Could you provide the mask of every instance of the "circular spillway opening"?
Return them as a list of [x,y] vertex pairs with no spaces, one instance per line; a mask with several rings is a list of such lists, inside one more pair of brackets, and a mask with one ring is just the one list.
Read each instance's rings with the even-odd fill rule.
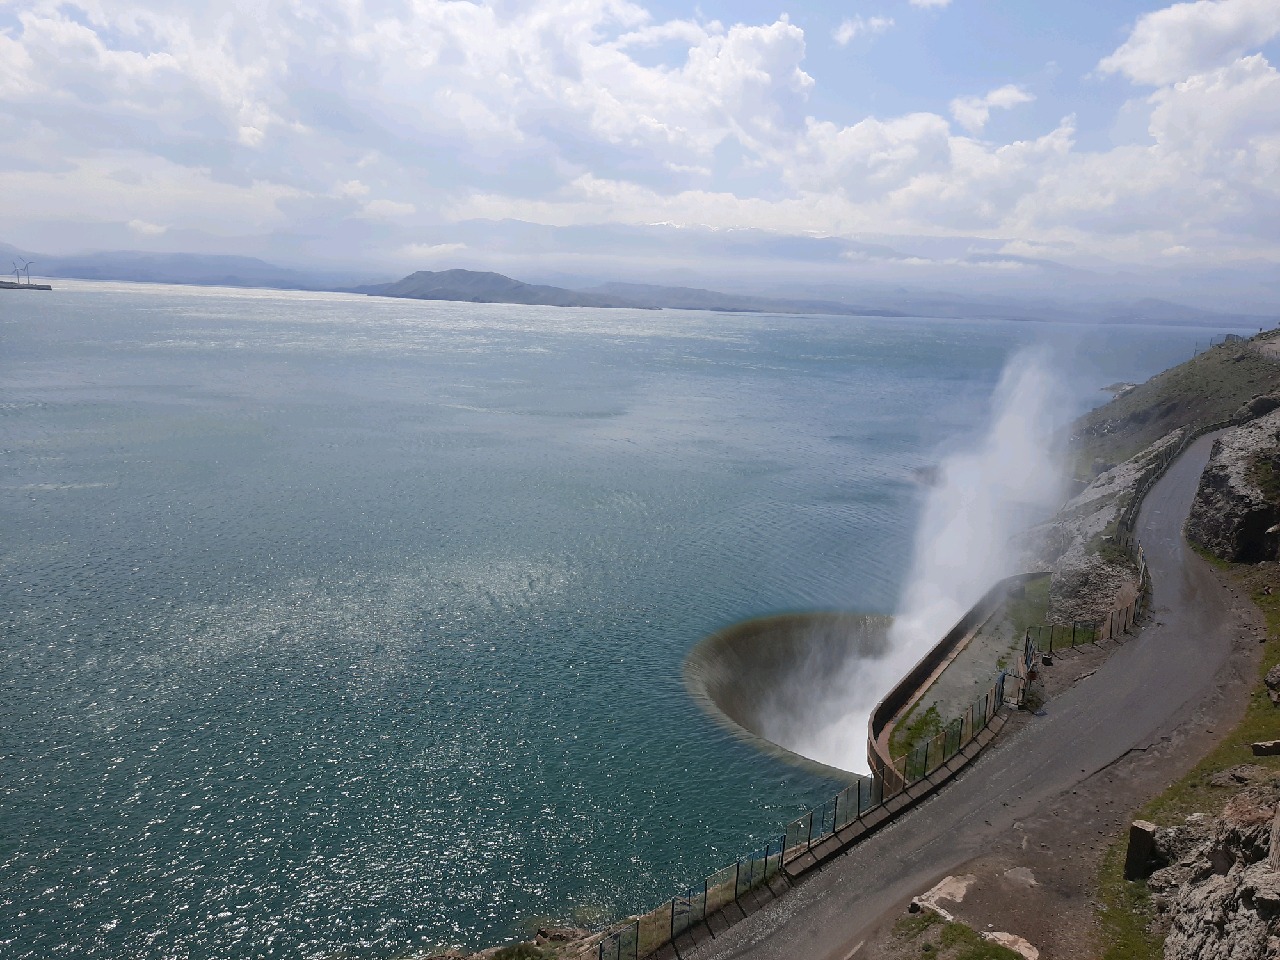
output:
[[[866,735],[865,711],[859,714],[858,705],[867,699],[858,682],[867,663],[885,656],[891,617],[855,613],[819,612],[779,615],[742,622],[710,636],[694,647],[685,660],[685,680],[691,694],[712,716],[765,751],[802,766],[844,778],[865,767]],[[832,735],[847,741],[841,749],[831,750]]]

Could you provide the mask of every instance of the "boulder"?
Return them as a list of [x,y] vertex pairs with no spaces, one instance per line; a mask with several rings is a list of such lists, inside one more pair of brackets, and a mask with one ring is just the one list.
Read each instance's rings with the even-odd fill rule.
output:
[[1280,755],[1280,740],[1273,740],[1269,741],[1255,742],[1251,744],[1252,753],[1256,756],[1273,756]]
[[1280,804],[1277,805],[1273,820],[1269,840],[1269,851],[1268,862],[1271,870],[1280,872]]
[[1151,875],[1156,864],[1156,840],[1157,826],[1147,821],[1137,820],[1131,824],[1124,868],[1124,879],[1129,880],[1145,879]]
[[1265,779],[1270,775],[1267,768],[1252,764],[1243,764],[1219,772],[1211,776],[1209,782],[1211,786],[1219,788],[1235,788]]
[[575,942],[589,938],[592,934],[590,930],[560,926],[539,929],[536,934],[536,942],[540,945],[548,943],[557,943],[562,944]]
[[1280,408],[1280,397],[1273,395],[1263,395],[1255,397],[1241,406],[1233,416],[1233,421],[1237,423],[1244,423],[1265,415]]

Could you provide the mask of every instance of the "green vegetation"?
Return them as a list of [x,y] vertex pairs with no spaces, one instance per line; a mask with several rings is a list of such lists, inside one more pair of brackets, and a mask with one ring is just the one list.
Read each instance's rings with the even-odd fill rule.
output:
[[917,715],[918,705],[895,727],[890,739],[890,753],[894,758],[909,754],[919,745],[932,738],[942,731],[944,724],[935,704],[931,704],[924,712]]
[[1123,876],[1123,866],[1127,845],[1127,834],[1111,845],[1104,859],[1099,876],[1099,920],[1102,949],[1099,955],[1102,960],[1160,960],[1163,954],[1162,938],[1152,931],[1155,909],[1145,883],[1126,881]]
[[1105,562],[1119,566],[1127,566],[1136,569],[1136,562],[1133,554],[1116,540],[1120,529],[1119,518],[1111,521],[1102,532],[1094,536],[1085,546],[1085,553],[1092,555],[1097,555]]
[[[1216,566],[1229,572],[1251,596],[1266,618],[1268,638],[1261,660],[1258,682],[1251,692],[1243,720],[1187,774],[1138,811],[1138,818],[1169,826],[1183,821],[1192,813],[1216,814],[1229,794],[1229,788],[1214,787],[1209,780],[1220,772],[1248,762],[1280,773],[1280,757],[1254,757],[1250,746],[1255,741],[1280,739],[1280,709],[1272,704],[1262,680],[1268,670],[1280,663],[1280,570],[1275,565],[1259,566],[1228,564],[1209,556]],[[1162,955],[1161,939],[1149,929],[1155,913],[1145,883],[1124,881],[1122,868],[1128,835],[1118,838],[1106,856],[1099,877],[1102,960],[1158,960]]]
[[1005,607],[1004,619],[1011,624],[1015,637],[1020,640],[1028,629],[1046,622],[1049,605],[1050,577],[1046,577],[1031,581],[1025,585],[1021,596],[1009,598]]
[[952,956],[957,960],[1022,960],[1021,955],[1011,949],[986,941],[973,929],[961,923],[948,923],[941,932],[940,956]]
[[895,922],[894,929],[894,934],[903,939],[915,939],[933,927],[944,923],[943,919],[937,914],[930,910],[921,910],[920,912],[906,915]]
[[[1280,390],[1280,364],[1259,354],[1249,343],[1233,342],[1219,345],[1189,361],[1156,376],[1083,417],[1076,426],[1076,445],[1083,476],[1096,458],[1111,463],[1121,463],[1177,427],[1202,426],[1228,419],[1245,403],[1257,396]],[[1253,343],[1267,343],[1277,336],[1273,332],[1255,337]]]
[[895,923],[893,932],[897,939],[914,947],[916,941],[923,941],[912,951],[914,955],[934,956],[941,960],[1021,960],[1020,955],[1011,949],[986,941],[975,931],[964,923],[946,921],[939,915],[929,910],[923,910],[919,913],[906,915]]
[[1248,478],[1257,485],[1266,500],[1272,504],[1280,504],[1280,460],[1277,456],[1277,451],[1273,450],[1258,455],[1253,462]]

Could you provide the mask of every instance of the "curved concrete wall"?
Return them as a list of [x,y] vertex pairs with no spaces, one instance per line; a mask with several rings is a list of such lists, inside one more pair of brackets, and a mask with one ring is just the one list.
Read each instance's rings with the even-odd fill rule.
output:
[[888,617],[836,612],[786,614],[743,622],[716,633],[696,645],[685,660],[685,680],[691,693],[718,721],[767,752],[827,775],[847,779],[855,774],[818,763],[797,752],[795,733],[813,723],[815,706],[839,696],[843,680],[858,660],[881,657],[887,648]]
[[970,640],[976,632],[1001,606],[1011,591],[1031,581],[1045,577],[1046,573],[1040,572],[1013,576],[1000,581],[979,600],[961,619],[884,697],[869,716],[868,759],[873,772],[892,765],[888,742],[894,722],[925,693],[939,669]]

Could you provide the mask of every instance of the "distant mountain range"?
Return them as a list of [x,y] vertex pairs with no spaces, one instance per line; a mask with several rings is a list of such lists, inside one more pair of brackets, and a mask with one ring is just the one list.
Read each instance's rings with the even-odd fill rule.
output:
[[215,285],[271,289],[334,290],[375,279],[367,273],[299,269],[284,267],[253,257],[215,254],[157,253],[134,251],[111,251],[68,256],[57,256],[23,251],[7,244],[0,244],[0,265],[18,256],[33,262],[32,275],[51,278],[200,285]]
[[[405,298],[578,307],[601,307],[852,316],[923,317],[970,320],[997,319],[1062,322],[1182,324],[1202,326],[1273,327],[1278,317],[1199,308],[1155,298],[1061,296],[935,292],[917,287],[849,281],[804,283],[773,281],[763,259],[755,258],[762,269],[746,292],[729,293],[694,286],[639,282],[599,282],[599,277],[542,274],[557,285],[524,282],[496,272],[461,269],[418,272],[396,281],[374,268],[284,267],[252,256],[114,251],[57,257],[23,250],[0,243],[0,263],[21,257],[35,261],[31,277],[61,278],[346,292]],[[775,238],[763,250],[783,265],[801,249],[812,255],[815,247],[834,260],[851,249],[849,242],[830,239]],[[530,241],[565,242],[558,231],[524,225]],[[731,244],[764,243],[751,233],[730,238]],[[862,244],[857,252],[889,255],[878,247]],[[791,296],[793,290],[811,291],[818,296]]]
[[608,283],[582,290],[525,283],[497,273],[455,269],[439,272],[419,271],[393,283],[355,287],[353,291],[369,295],[431,300],[546,305],[566,307],[591,307],[649,309],[678,309],[760,313],[906,316],[902,312],[871,309],[835,301],[817,300],[794,300],[729,294],[697,288],[628,283]]
[[615,282],[588,288],[591,292],[622,298],[651,308],[702,310],[725,312],[740,312],[898,317],[909,316],[904,312],[830,300],[777,298],[730,294],[698,288]]

